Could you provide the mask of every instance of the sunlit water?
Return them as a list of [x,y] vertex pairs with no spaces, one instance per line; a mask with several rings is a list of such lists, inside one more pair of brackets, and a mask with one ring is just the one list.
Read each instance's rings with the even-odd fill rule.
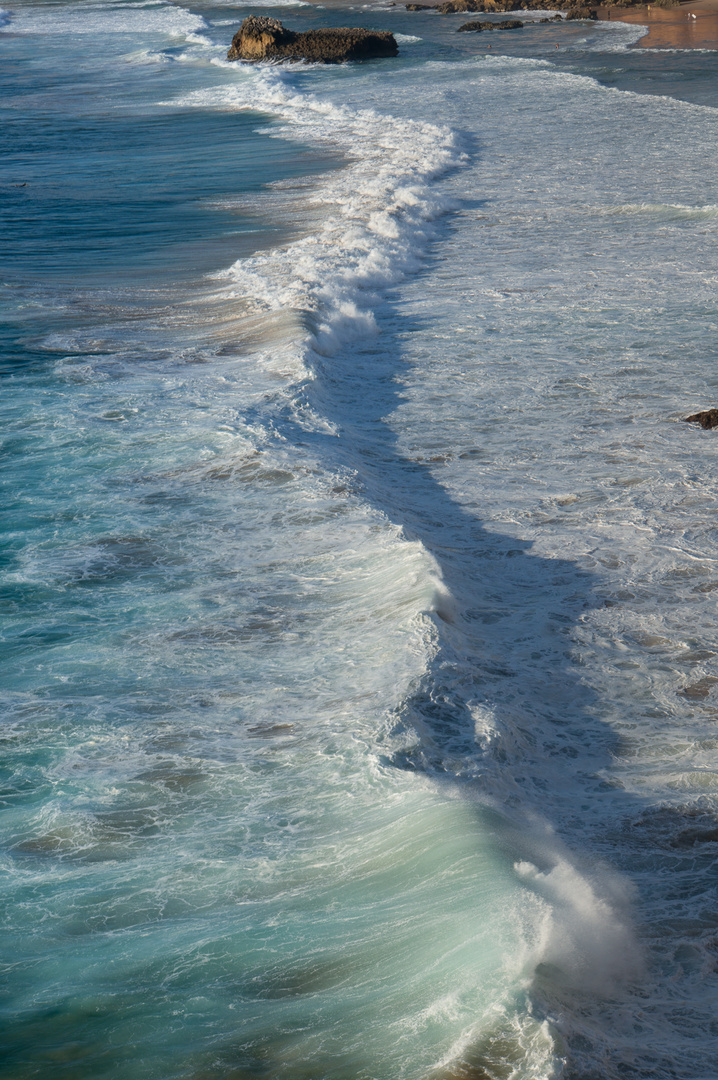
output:
[[0,169],[8,241],[3,266],[3,976],[0,1075],[15,1078],[275,1078],[279,1080],[536,1080],[554,1078],[715,1078],[715,895],[718,545],[714,534],[716,437],[680,419],[714,403],[718,206],[713,56],[632,51],[636,27],[539,24],[501,35],[456,35],[457,20],[384,8],[335,13],[299,5],[280,12],[287,25],[362,23],[401,31],[398,60],[340,67],[248,67],[223,60],[245,7],[106,2],[17,5],[2,16],[3,116],[8,145]]

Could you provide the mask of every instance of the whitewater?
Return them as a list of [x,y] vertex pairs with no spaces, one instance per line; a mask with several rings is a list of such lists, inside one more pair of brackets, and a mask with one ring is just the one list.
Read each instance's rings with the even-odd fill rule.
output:
[[[392,8],[63,1],[9,5],[1,14],[2,110],[8,148],[0,165],[6,237],[2,300],[2,828],[3,924],[0,1077],[126,1080],[558,1080],[715,1078],[718,645],[715,435],[682,419],[716,403],[718,135],[713,54],[636,50],[640,26],[538,23],[503,34],[456,35],[463,18]],[[332,67],[234,64],[224,59],[234,29],[256,6],[298,29],[345,23],[395,31],[398,59]]]

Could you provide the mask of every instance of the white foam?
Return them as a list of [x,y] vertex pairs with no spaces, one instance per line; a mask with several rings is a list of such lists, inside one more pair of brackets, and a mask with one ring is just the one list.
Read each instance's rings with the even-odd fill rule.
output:
[[313,199],[321,221],[315,233],[282,249],[239,261],[218,277],[227,282],[227,297],[240,297],[264,311],[290,310],[301,314],[308,331],[295,345],[293,358],[282,356],[281,363],[286,370],[288,362],[299,377],[305,377],[314,357],[330,355],[347,342],[376,334],[373,310],[378,294],[417,268],[424,248],[432,234],[432,220],[446,209],[447,201],[432,188],[433,180],[461,162],[461,152],[450,129],[432,124],[405,120],[398,126],[392,118],[373,110],[355,110],[294,89],[292,75],[278,68],[253,69],[237,85],[191,94],[175,104],[270,111],[285,124],[269,130],[272,135],[287,134],[317,144],[351,148],[357,160],[326,177]]
[[547,964],[558,969],[563,983],[578,990],[606,995],[615,991],[617,984],[638,978],[642,973],[642,961],[633,930],[629,910],[634,891],[629,882],[605,869],[593,874],[593,881],[585,872],[581,873],[565,855],[559,855],[550,870],[543,871],[527,861],[518,862],[515,867],[517,875],[549,902],[531,962]]
[[[580,46],[588,51],[609,52],[623,52],[630,48],[649,32],[649,26],[642,24],[632,24],[620,22],[602,21],[596,25],[597,33],[590,34]],[[609,39],[613,37],[613,42]]]
[[91,3],[63,6],[60,12],[54,8],[24,8],[13,14],[13,31],[19,33],[65,35],[130,35],[161,34],[184,38],[208,27],[205,19],[177,5],[161,3],[129,3],[118,6]]
[[603,208],[599,212],[606,215],[644,215],[664,219],[669,221],[676,220],[711,219],[718,218],[718,206],[714,204],[700,205],[694,205],[679,203],[644,203],[629,203]]
[[[679,422],[681,417],[716,403],[714,366],[716,174],[716,110],[668,98],[623,91],[525,59],[486,57],[461,66],[433,66],[427,113],[471,128],[482,149],[474,162],[449,180],[467,200],[430,273],[401,287],[401,314],[418,319],[423,330],[402,340],[401,402],[390,421],[404,455],[417,463],[431,461],[436,485],[448,493],[441,527],[423,534],[446,550],[442,568],[449,586],[462,589],[460,617],[443,637],[466,634],[465,684],[480,670],[472,712],[483,759],[475,765],[476,787],[503,807],[534,808],[558,828],[572,851],[544,849],[540,836],[524,835],[517,871],[539,900],[534,935],[527,933],[527,969],[562,1016],[561,1028],[587,1050],[572,1075],[704,1076],[714,1010],[706,973],[716,958],[702,917],[718,788],[715,753],[718,555],[715,530],[715,435]],[[475,546],[454,557],[465,518],[476,520]],[[622,880],[575,854],[589,850],[626,874]],[[637,886],[634,915],[648,960],[644,974],[632,926],[632,887]],[[415,117],[423,105],[416,86],[407,86]],[[451,528],[450,500],[458,507]]]

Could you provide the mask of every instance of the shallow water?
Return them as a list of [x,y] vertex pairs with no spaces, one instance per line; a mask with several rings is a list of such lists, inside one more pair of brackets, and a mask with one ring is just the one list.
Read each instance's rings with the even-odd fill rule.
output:
[[[715,400],[715,122],[712,57],[632,51],[636,27],[536,25],[480,43],[437,15],[365,8],[350,19],[401,30],[399,60],[327,69],[231,66],[222,59],[243,7],[215,4],[188,9],[157,3],[17,4],[2,27],[11,150],[1,164],[12,232],[3,303],[4,756],[5,981],[1,1075],[77,1077],[476,1078],[713,1077],[716,651],[714,499],[707,481],[716,451],[713,435],[679,421]],[[280,13],[299,26],[351,21],[305,4]]]

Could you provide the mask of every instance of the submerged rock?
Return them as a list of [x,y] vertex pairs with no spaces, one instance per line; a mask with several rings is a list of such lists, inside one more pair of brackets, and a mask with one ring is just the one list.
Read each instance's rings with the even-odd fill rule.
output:
[[243,21],[238,31],[234,36],[227,56],[227,60],[244,60],[255,61],[277,59],[285,59],[293,61],[305,60],[326,63],[338,63],[344,61],[396,56],[399,50],[393,34],[387,31],[374,31],[358,28],[343,28],[321,29],[304,32],[295,32],[284,28],[281,22],[273,18],[261,16],[250,16]]
[[521,21],[516,19],[506,20],[498,22],[491,22],[486,20],[482,20],[468,22],[459,27],[457,32],[471,32],[469,31],[480,32],[486,30],[499,30],[521,28],[525,24]]
[[713,688],[718,682],[718,678],[713,676],[706,676],[697,682],[685,687],[677,692],[682,696],[692,701],[703,700],[708,698]]
[[703,429],[710,429],[718,427],[718,408],[711,408],[711,409],[699,412],[684,418],[684,422],[694,422],[699,424]]

